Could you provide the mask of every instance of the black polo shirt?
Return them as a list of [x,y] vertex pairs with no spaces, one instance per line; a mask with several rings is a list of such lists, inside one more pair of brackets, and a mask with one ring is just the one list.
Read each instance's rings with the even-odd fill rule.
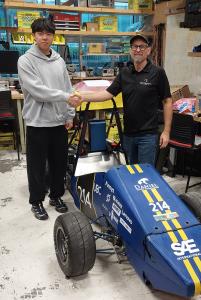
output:
[[115,96],[122,92],[123,105],[124,111],[124,133],[129,136],[145,134],[146,133],[157,133],[158,124],[157,111],[163,100],[171,96],[169,83],[165,72],[163,68],[153,65],[149,60],[147,64],[141,72],[136,71],[133,64],[127,67],[122,68],[122,69],[113,82],[107,89],[108,92]]

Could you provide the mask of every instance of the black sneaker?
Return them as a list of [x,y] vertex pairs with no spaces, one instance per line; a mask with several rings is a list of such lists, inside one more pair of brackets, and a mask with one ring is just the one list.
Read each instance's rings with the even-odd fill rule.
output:
[[68,207],[67,206],[63,201],[61,198],[58,198],[54,199],[50,199],[49,203],[50,205],[55,207],[55,210],[59,212],[60,213],[64,213],[68,211]]
[[33,204],[31,210],[34,214],[35,217],[40,220],[44,220],[48,219],[48,215],[44,207],[43,206],[42,202],[41,202],[37,204]]

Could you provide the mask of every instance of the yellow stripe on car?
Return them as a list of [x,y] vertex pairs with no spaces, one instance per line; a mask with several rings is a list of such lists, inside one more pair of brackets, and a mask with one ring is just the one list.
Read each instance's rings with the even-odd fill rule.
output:
[[177,219],[172,219],[172,223],[173,223],[176,229],[178,229],[178,232],[182,239],[183,240],[188,240],[188,238],[186,234],[183,229],[180,228],[182,228],[180,224]]
[[186,260],[183,260],[184,266],[185,264],[187,271],[188,269],[189,274],[193,281],[195,286],[195,295],[199,295],[201,292],[201,285],[200,281],[193,268],[191,264],[188,259],[184,259]]
[[143,173],[143,171],[141,167],[137,164],[134,164],[134,166],[139,173]]
[[152,203],[155,201],[153,199],[147,190],[142,190],[143,193],[148,201],[148,202]]
[[128,170],[131,174],[135,174],[135,172],[131,166],[130,165],[126,165],[126,166]]
[[163,201],[163,199],[156,189],[154,188],[150,190],[152,191],[152,192],[156,198],[159,202],[162,201]]
[[196,263],[197,266],[200,272],[201,272],[201,262],[200,258],[196,256],[196,257],[193,258],[195,263]]
[[169,236],[173,243],[177,243],[178,241],[178,240],[174,232],[172,232],[172,228],[171,227],[167,221],[162,221],[162,223],[167,231],[167,233]]

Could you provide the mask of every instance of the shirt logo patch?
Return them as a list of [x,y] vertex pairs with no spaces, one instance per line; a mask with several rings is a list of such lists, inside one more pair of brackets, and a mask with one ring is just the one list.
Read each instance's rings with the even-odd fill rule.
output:
[[144,85],[148,86],[152,85],[149,81],[148,83],[148,79],[144,79],[144,81],[138,82],[142,85]]

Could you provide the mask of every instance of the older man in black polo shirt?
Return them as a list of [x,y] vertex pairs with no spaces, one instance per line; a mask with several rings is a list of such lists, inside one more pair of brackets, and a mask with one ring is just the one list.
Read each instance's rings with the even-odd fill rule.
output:
[[[172,117],[172,102],[169,83],[165,71],[160,67],[154,66],[148,58],[151,51],[151,47],[147,37],[139,34],[132,37],[130,41],[130,53],[133,63],[128,66],[123,68],[114,80],[112,84],[104,91],[99,92],[95,94],[91,93],[81,92],[82,100],[80,101],[95,102],[108,100],[122,92],[124,115],[124,149],[127,155],[130,164],[137,163],[149,163],[154,165],[156,153],[158,137],[157,131],[158,129],[157,110],[160,104],[163,104],[164,116],[164,128],[159,140],[160,148],[166,147],[168,143]],[[80,104],[72,97],[70,101],[72,106],[76,106]]]

